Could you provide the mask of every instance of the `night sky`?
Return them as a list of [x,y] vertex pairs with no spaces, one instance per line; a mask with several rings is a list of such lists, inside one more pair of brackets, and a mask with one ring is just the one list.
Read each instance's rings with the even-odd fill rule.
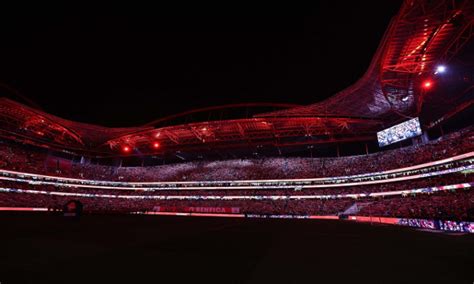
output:
[[[365,72],[390,20],[398,11],[402,1],[321,1],[313,7],[232,8],[226,7],[178,7],[162,9],[150,7],[87,10],[61,9],[46,13],[26,12],[21,10],[4,11],[0,21],[0,82],[13,88],[44,110],[64,118],[107,126],[136,126],[167,115],[196,108],[234,103],[265,102],[304,104],[314,103],[339,91],[353,83]],[[2,87],[0,93],[21,101],[18,96]]]

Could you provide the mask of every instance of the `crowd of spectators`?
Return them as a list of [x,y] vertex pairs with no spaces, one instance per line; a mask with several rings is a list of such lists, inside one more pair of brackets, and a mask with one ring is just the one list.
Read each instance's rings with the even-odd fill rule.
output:
[[359,211],[357,215],[374,216],[379,216],[428,219],[452,220],[457,221],[474,221],[474,190],[459,190],[454,192],[445,192],[433,194],[400,197],[396,198],[383,198],[370,202]]
[[182,207],[236,207],[240,209],[240,213],[247,214],[274,214],[297,215],[339,215],[356,203],[360,204],[360,210],[356,215],[434,219],[464,221],[474,221],[474,191],[462,189],[459,190],[432,194],[423,194],[359,200],[345,199],[290,200],[216,200],[170,200],[160,201],[145,199],[119,199],[70,197],[50,195],[40,195],[0,193],[0,206],[59,208],[72,199],[83,202],[85,212],[121,212],[152,211],[155,206]]
[[474,174],[462,173],[457,173],[418,179],[407,181],[390,182],[374,184],[360,185],[352,185],[336,187],[306,188],[301,190],[293,188],[289,189],[232,189],[210,190],[206,188],[189,190],[184,188],[160,190],[152,190],[137,188],[130,190],[109,187],[105,188],[83,187],[79,187],[72,185],[68,185],[64,186],[37,184],[29,182],[21,182],[10,180],[0,180],[0,187],[23,189],[32,189],[50,192],[69,192],[94,194],[117,195],[159,196],[224,196],[228,195],[237,196],[288,196],[311,195],[332,195],[355,194],[365,194],[379,192],[384,192],[416,189],[437,186],[474,182]]
[[474,126],[421,145],[417,145],[365,155],[334,158],[276,158],[242,159],[219,161],[196,161],[149,167],[117,167],[91,164],[87,163],[71,163],[71,165],[60,167],[52,167],[44,161],[51,159],[44,153],[32,153],[19,146],[5,144],[0,147],[0,168],[12,170],[86,179],[145,182],[154,181],[208,181],[266,179],[284,179],[328,177],[351,175],[387,170],[419,164],[450,157],[469,152],[474,150]]
[[[453,189],[448,191],[431,193],[403,194],[381,198],[377,197],[367,197],[357,198],[334,196],[345,194],[379,192],[386,192],[455,184],[466,182],[474,182],[472,174],[466,175],[457,173],[447,176],[442,176],[417,180],[410,182],[400,182],[377,185],[352,186],[340,188],[312,189],[303,192],[284,190],[256,190],[222,191],[196,190],[192,191],[180,190],[160,192],[136,191],[128,191],[108,189],[74,188],[63,188],[52,186],[33,185],[11,181],[4,181],[0,183],[1,187],[45,192],[44,194],[38,194],[18,192],[0,193],[0,206],[11,207],[30,207],[59,208],[69,200],[74,199],[81,201],[84,205],[85,212],[116,212],[151,211],[155,206],[176,207],[238,207],[243,214],[336,215],[341,214],[355,204],[361,204],[359,215],[386,216],[412,218],[450,218],[450,220],[474,220],[472,214],[474,199],[473,191],[468,189]],[[210,196],[251,196],[255,197],[278,196],[319,195],[325,197],[318,199],[252,199],[212,200],[195,198]],[[90,195],[98,195],[95,197],[73,196],[63,196],[47,194],[47,192],[82,193]],[[158,196],[165,197],[176,196],[187,197],[184,199],[149,199],[144,197]],[[139,196],[127,199],[119,196]],[[98,197],[104,194],[111,197]]]
[[[297,201],[275,200],[258,200],[249,202],[245,200],[209,201],[186,200],[184,201],[172,200],[162,201],[158,202],[154,200],[144,199],[118,199],[96,198],[89,198],[75,197],[74,200],[77,200],[84,204],[84,210],[87,212],[119,212],[152,211],[156,205],[167,206],[224,207],[235,207],[239,208],[241,213],[248,214],[283,214],[297,214],[334,215],[351,205],[353,201],[347,200],[301,200]],[[73,198],[69,197],[50,195],[38,195],[22,194],[0,193],[0,206],[28,207],[45,208],[60,208]]]
[[[270,179],[285,179],[327,177],[361,174],[411,166],[467,153],[474,150],[474,128],[469,128],[425,144],[361,156],[334,158],[271,158],[248,160],[210,161],[192,162],[154,167],[116,167],[78,163],[71,163],[67,166],[51,166],[50,158],[47,154],[27,151],[21,146],[3,143],[0,148],[0,168],[18,171],[93,180],[124,181],[223,181]],[[350,198],[263,200],[165,200],[134,198],[109,198],[73,197],[83,203],[85,211],[114,211],[118,212],[147,211],[157,206],[239,207],[242,213],[253,214],[338,215],[357,203],[363,204],[359,213],[363,215],[448,219],[457,220],[473,220],[474,195],[471,190],[455,190],[451,192],[388,197],[357,200]],[[443,175],[412,180],[357,186],[328,187],[298,190],[296,188],[272,190],[268,189],[248,190],[197,190],[175,189],[155,191],[139,190],[121,190],[110,188],[103,189],[71,186],[46,185],[6,180],[0,182],[1,187],[61,192],[120,195],[191,195],[195,196],[244,195],[260,196],[277,195],[331,195],[395,191],[462,183],[473,182],[473,174],[457,172]],[[9,193],[1,192],[0,197],[0,206],[61,208],[72,197],[44,194]],[[435,167],[448,167],[443,164]]]

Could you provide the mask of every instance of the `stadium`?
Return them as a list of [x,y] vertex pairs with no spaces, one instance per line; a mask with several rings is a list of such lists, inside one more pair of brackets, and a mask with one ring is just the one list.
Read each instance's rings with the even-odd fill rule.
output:
[[[294,94],[285,95],[286,102],[240,101],[238,97],[221,104],[208,97],[208,104],[186,109],[172,108],[166,115],[124,127],[113,127],[66,118],[41,107],[11,84],[0,84],[0,220],[3,230],[0,263],[0,283],[26,283],[143,282],[147,281],[261,283],[341,282],[388,283],[472,283],[474,279],[474,53],[474,1],[406,0],[395,4],[397,10],[390,17],[365,73],[352,84],[323,99],[306,104],[291,100]],[[83,110],[84,117],[96,114]]]

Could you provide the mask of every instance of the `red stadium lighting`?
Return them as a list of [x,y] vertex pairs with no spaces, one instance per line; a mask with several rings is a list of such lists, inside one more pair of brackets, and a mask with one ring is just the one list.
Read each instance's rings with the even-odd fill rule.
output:
[[432,88],[433,84],[434,83],[430,80],[425,80],[427,81],[424,81],[422,85],[424,89],[428,89]]
[[123,146],[122,149],[123,152],[125,153],[129,153],[131,151],[131,147],[127,146]]
[[160,147],[160,143],[158,142],[154,142],[153,144],[153,148],[158,149]]

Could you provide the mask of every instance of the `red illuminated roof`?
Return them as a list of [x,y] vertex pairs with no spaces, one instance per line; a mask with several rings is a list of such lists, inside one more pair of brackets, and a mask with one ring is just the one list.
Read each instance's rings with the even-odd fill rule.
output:
[[411,0],[404,2],[399,13],[393,18],[365,75],[353,85],[326,100],[315,104],[259,115],[259,117],[292,117],[303,116],[364,117],[377,118],[388,121],[407,116],[417,116],[423,103],[423,98],[420,94],[421,81],[434,72],[437,64],[449,61],[471,38],[474,31],[474,1],[433,1]]
[[[0,98],[0,136],[47,147],[61,148],[83,152],[113,155],[133,154],[136,150],[142,154],[171,151],[225,147],[253,147],[264,145],[282,146],[352,141],[367,141],[376,139],[375,133],[383,128],[400,120],[419,115],[425,100],[423,89],[423,84],[432,74],[438,64],[448,62],[456,55],[471,38],[474,31],[474,1],[438,1],[406,0],[399,12],[392,20],[365,75],[353,85],[324,101],[306,106],[292,107],[274,112],[260,114],[251,118],[200,122],[162,127],[156,127],[155,121],[145,126],[126,128],[110,128],[66,120],[4,98]],[[130,147],[127,151],[124,147]]]

